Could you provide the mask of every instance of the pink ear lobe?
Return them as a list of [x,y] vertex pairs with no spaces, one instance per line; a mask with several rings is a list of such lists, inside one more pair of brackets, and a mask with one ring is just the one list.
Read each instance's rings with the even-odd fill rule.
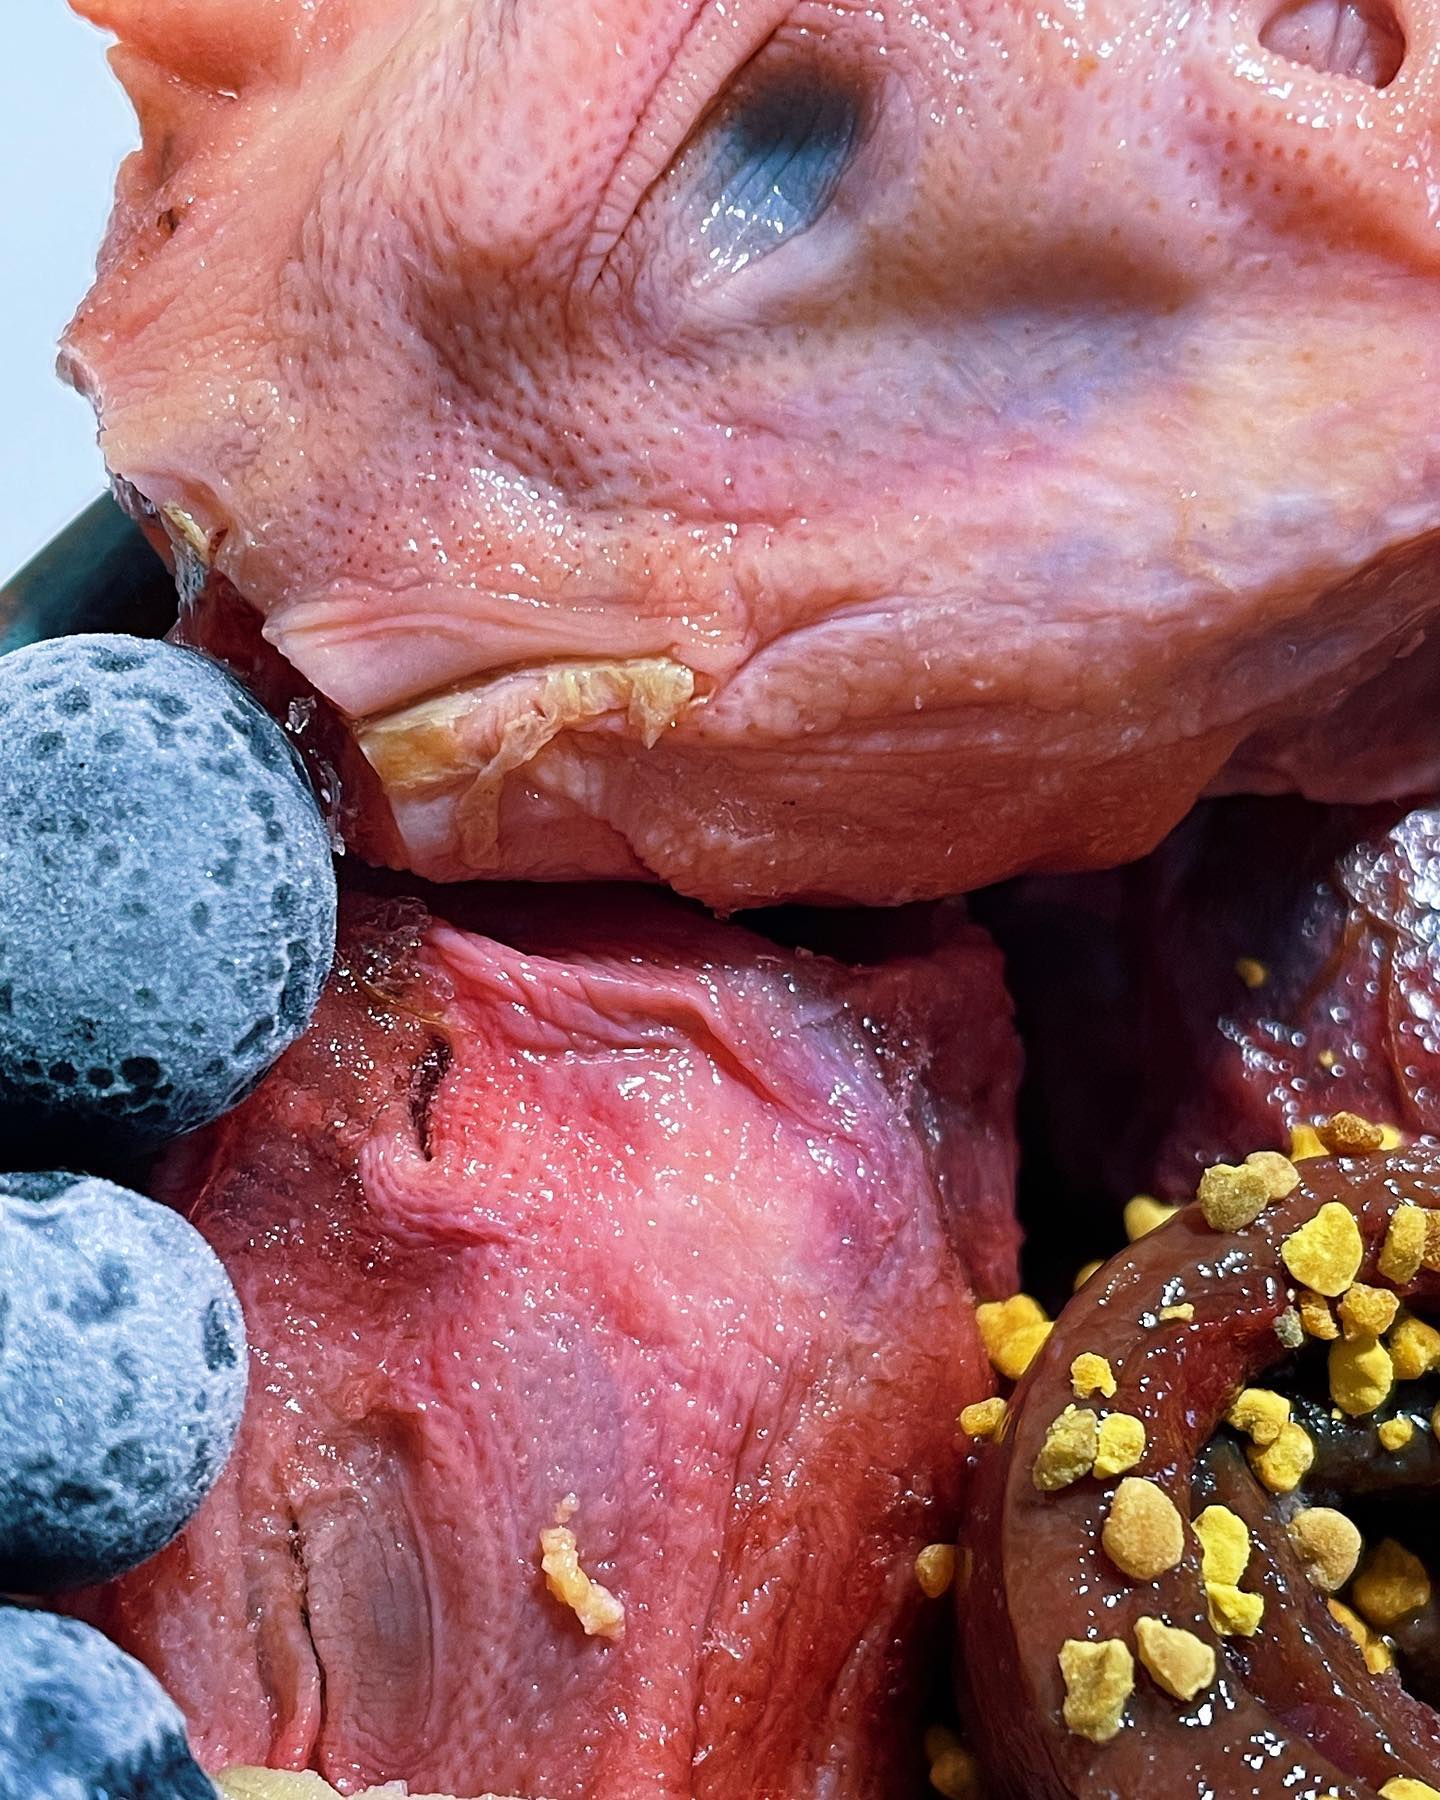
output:
[[204,88],[235,91],[255,81],[294,78],[306,41],[314,29],[316,12],[327,10],[324,0],[318,8],[304,5],[302,0],[69,0],[75,11],[95,24],[115,33],[123,45],[174,75]]

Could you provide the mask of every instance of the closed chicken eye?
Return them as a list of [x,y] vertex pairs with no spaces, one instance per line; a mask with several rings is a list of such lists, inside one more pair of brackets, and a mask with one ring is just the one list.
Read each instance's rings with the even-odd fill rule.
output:
[[691,205],[700,212],[694,231],[699,257],[692,278],[697,287],[732,275],[811,228],[824,215],[856,153],[863,135],[861,105],[854,92],[794,75],[757,88],[712,123],[706,148],[707,165],[692,192]]

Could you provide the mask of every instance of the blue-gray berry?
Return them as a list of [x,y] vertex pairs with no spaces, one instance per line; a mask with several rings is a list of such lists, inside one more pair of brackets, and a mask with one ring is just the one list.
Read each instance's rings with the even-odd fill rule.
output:
[[192,1757],[179,1710],[148,1671],[94,1630],[75,1620],[13,1607],[0,1607],[0,1800],[217,1800],[216,1789]]
[[40,643],[0,659],[0,1109],[15,1145],[39,1134],[63,1143],[78,1128],[88,1145],[148,1146],[209,1121],[240,1099],[308,1022],[333,956],[336,896],[330,844],[318,807],[284,733],[219,665],[194,652],[138,638],[91,634]]
[[65,1174],[0,1175],[0,1592],[38,1594],[110,1578],[153,1556],[181,1530],[217,1479],[232,1448],[244,1404],[248,1363],[243,1315],[224,1267],[200,1234],[173,1210],[102,1180]]

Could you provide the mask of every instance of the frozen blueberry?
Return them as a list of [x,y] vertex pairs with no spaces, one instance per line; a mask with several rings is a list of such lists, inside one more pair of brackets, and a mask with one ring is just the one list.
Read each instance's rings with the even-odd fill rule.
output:
[[158,641],[91,634],[37,644],[0,659],[0,1118],[13,1142],[37,1133],[53,1144],[80,1127],[87,1142],[142,1148],[209,1121],[240,1099],[308,1022],[333,956],[336,895],[329,839],[313,796],[285,735],[216,662]]
[[73,1619],[12,1607],[0,1607],[0,1800],[217,1800],[216,1789],[192,1757],[181,1713],[150,1673],[96,1631]]
[[156,1554],[184,1526],[220,1474],[232,1448],[244,1404],[248,1361],[243,1315],[227,1273],[203,1237],[176,1212],[101,1179],[50,1173],[0,1176],[0,1592],[40,1594],[112,1577]]

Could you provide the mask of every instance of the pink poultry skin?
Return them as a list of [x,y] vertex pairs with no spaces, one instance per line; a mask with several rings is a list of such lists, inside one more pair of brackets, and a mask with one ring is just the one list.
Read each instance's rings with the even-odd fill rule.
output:
[[154,508],[212,593],[243,595],[272,646],[341,717],[354,748],[348,827],[360,851],[433,877],[657,877],[720,908],[791,896],[880,902],[965,889],[1021,869],[1104,864],[1149,847],[1205,787],[1244,785],[1361,799],[1440,776],[1435,730],[1366,682],[1421,645],[1436,604],[1434,532],[1440,524],[1440,5],[1235,0],[954,0],[874,6],[747,0],[75,0],[121,37],[115,65],[137,100],[145,145],[127,164],[97,286],[67,336],[65,370],[97,403],[108,467]]

